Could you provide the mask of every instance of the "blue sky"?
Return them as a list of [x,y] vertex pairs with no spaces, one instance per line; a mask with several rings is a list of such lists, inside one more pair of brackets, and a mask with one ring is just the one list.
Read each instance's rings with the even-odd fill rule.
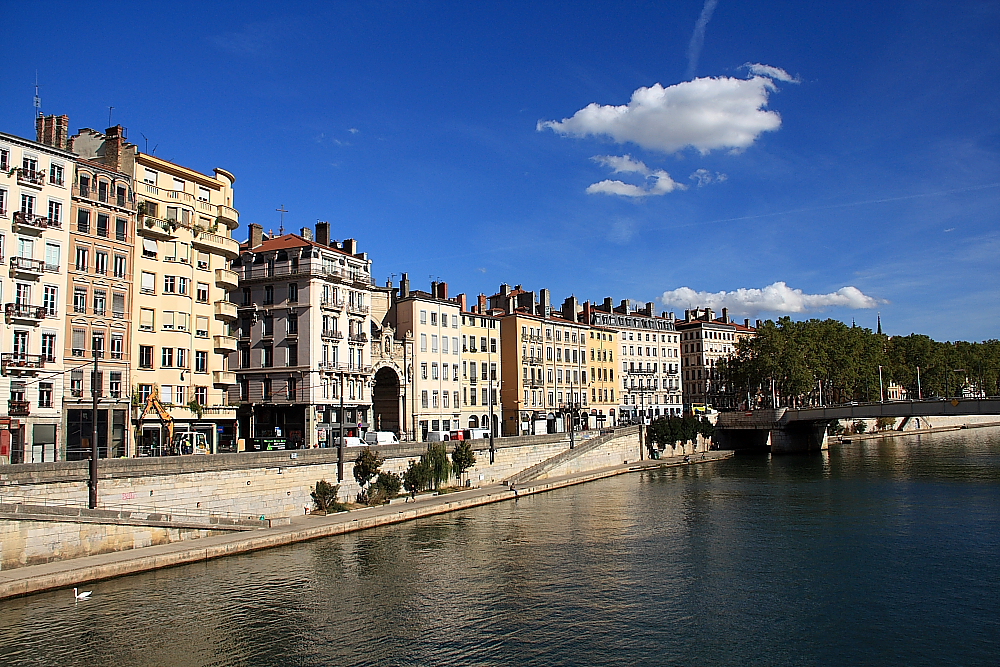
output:
[[1000,8],[996,2],[816,3],[683,0],[674,2],[482,3],[20,3],[5,9],[7,59],[0,69],[0,130],[32,136],[32,86],[37,69],[45,113],[68,113],[72,128],[106,128],[109,105],[131,140],[163,157],[207,172],[219,165],[237,175],[236,201],[243,227],[253,221],[278,231],[278,206],[287,207],[286,232],[329,219],[335,238],[355,237],[372,258],[378,282],[406,270],[417,287],[434,279],[448,280],[452,292],[493,293],[501,282],[551,289],[555,298],[656,300],[660,310],[682,311],[693,305],[727,305],[739,317],[834,317],[872,327],[878,311],[888,334],[926,333],[938,339],[995,339],[1000,329]]

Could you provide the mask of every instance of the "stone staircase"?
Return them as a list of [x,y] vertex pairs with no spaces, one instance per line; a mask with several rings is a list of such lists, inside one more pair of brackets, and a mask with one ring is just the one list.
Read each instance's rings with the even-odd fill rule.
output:
[[579,443],[572,449],[567,449],[552,457],[530,467],[516,474],[505,480],[508,485],[513,486],[521,485],[539,478],[562,465],[596,449],[616,438],[638,434],[640,426],[630,426],[617,429],[603,435],[587,439]]

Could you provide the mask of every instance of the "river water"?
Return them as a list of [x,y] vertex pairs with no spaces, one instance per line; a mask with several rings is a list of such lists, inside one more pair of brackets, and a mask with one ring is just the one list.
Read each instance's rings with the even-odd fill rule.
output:
[[843,445],[816,456],[742,456],[715,464],[628,475],[410,523],[93,584],[93,599],[78,604],[67,590],[0,602],[0,665],[226,665],[997,665],[1000,657],[1000,435],[996,428]]

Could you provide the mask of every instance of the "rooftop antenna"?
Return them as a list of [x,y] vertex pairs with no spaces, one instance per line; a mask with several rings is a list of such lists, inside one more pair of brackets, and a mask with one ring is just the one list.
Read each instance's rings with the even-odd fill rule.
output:
[[288,210],[284,209],[284,205],[282,203],[279,208],[275,210],[280,213],[280,218],[279,235],[284,235],[283,218],[285,213],[289,212]]
[[114,108],[113,106],[109,106],[109,116],[108,127],[112,127],[112,113]]
[[36,69],[35,85],[34,83],[35,92],[33,100],[33,104],[35,109],[35,116],[40,118],[42,114],[41,107],[41,99],[39,95],[38,73]]
[[140,132],[140,134],[143,138],[145,143],[144,152],[148,154],[148,139],[144,134]]

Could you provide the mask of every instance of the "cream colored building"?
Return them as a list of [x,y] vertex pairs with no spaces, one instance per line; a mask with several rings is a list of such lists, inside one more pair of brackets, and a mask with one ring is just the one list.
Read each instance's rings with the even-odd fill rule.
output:
[[500,388],[500,371],[502,363],[500,340],[500,319],[487,311],[485,295],[480,295],[476,305],[467,308],[466,295],[461,294],[457,297],[461,308],[462,359],[461,364],[461,414],[460,423],[462,428],[490,428],[491,422],[495,438],[500,436],[501,405],[499,400]]
[[588,336],[588,354],[590,398],[589,420],[592,426],[601,427],[615,427],[618,413],[618,382],[617,377],[618,333],[616,329],[597,326],[591,326]]
[[40,117],[37,142],[0,132],[0,257],[6,269],[0,273],[0,301],[3,305],[3,322],[0,326],[0,462],[45,462],[64,458],[65,435],[62,431],[64,305],[67,281],[66,263],[69,252],[68,217],[70,213],[75,156],[68,149],[65,115],[52,120],[46,134]]

